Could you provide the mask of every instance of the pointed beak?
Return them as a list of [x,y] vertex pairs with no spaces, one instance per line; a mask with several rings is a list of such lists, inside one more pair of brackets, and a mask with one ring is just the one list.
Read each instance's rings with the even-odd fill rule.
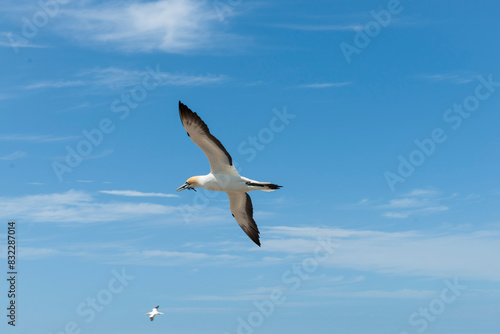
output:
[[185,182],[185,184],[176,189],[178,190],[175,191],[179,192],[183,190],[188,189],[190,188],[190,184],[188,182]]

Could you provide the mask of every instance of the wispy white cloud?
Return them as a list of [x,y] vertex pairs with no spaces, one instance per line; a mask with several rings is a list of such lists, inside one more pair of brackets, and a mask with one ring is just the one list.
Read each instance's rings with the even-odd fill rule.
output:
[[[431,290],[415,290],[411,289],[389,290],[354,290],[350,289],[346,290],[346,285],[338,285],[334,286],[320,286],[319,288],[305,289],[294,293],[306,298],[324,298],[328,299],[335,298],[379,298],[402,299],[426,299],[436,295],[436,292]],[[229,294],[219,295],[198,295],[185,297],[186,300],[203,301],[228,302],[243,302],[267,299],[273,290],[279,289],[286,292],[286,286],[270,286],[268,287],[260,287],[252,290],[244,291],[233,291]]]
[[[75,75],[75,79],[69,80],[43,81],[30,84],[21,88],[28,90],[51,88],[56,88],[86,86],[100,90],[104,89],[119,90],[129,89],[138,85],[142,85],[145,77],[149,77],[151,73],[145,70],[135,70],[123,69],[115,67],[109,67],[105,68],[96,68],[79,72]],[[218,84],[230,80],[226,75],[194,75],[178,73],[169,73],[161,71],[158,64],[154,70],[155,81],[161,86],[197,86]]]
[[406,194],[400,195],[388,201],[372,200],[365,198],[354,204],[343,206],[347,209],[366,210],[373,210],[382,211],[381,216],[389,218],[397,218],[402,219],[414,216],[435,214],[449,210],[449,207],[453,200],[458,200],[458,194],[445,195],[438,190],[427,188],[429,189],[415,189]]
[[[89,84],[93,84],[99,86],[109,87],[113,89],[118,89],[130,87],[142,84],[143,80],[150,73],[147,71],[129,70],[112,67],[102,68],[89,70],[79,73],[79,77],[84,77]],[[197,86],[218,83],[229,80],[225,75],[198,75],[176,74],[161,72],[158,65],[155,70],[155,77],[161,86]]]
[[210,259],[215,260],[233,260],[238,259],[241,257],[232,255],[224,254],[209,254],[205,253],[185,252],[173,251],[155,250],[153,251],[142,251],[141,254],[144,258],[152,258],[171,259],[175,258],[185,260],[195,260],[197,261]]
[[322,228],[277,226],[264,228],[265,234],[272,238],[265,243],[266,251],[302,257],[306,254],[314,254],[315,249],[322,244],[317,241],[329,236],[338,246],[333,253],[323,264],[328,267],[349,269],[395,275],[436,277],[443,278],[456,277],[496,281],[500,280],[500,270],[492,265],[500,255],[500,249],[497,245],[500,241],[500,232],[494,230],[490,231],[462,232],[443,234],[410,231],[404,232],[386,232],[366,230],[350,230],[334,228]]
[[96,252],[88,252],[83,249],[83,253],[79,250],[73,250],[74,256],[84,256],[87,258],[94,258],[99,261],[103,261],[107,263],[126,265],[166,266],[178,266],[191,265],[195,264],[199,266],[228,265],[233,265],[243,258],[232,254],[218,253],[186,252],[175,250],[140,250],[126,246],[111,249],[104,254]]
[[142,2],[133,0],[125,3],[112,2],[106,3],[89,2],[78,8],[64,10],[62,22],[58,27],[58,31],[68,34],[71,38],[88,44],[110,46],[129,52],[148,52],[157,50],[172,53],[181,53],[214,47],[218,43],[223,43],[227,46],[235,37],[222,31],[222,25],[210,1],[202,0],[162,0]]
[[71,190],[64,193],[57,193],[41,195],[32,195],[20,197],[0,197],[0,211],[3,216],[35,222],[62,223],[87,223],[121,221],[127,221],[148,216],[154,216],[172,214],[178,210],[174,207],[150,203],[122,202],[97,202],[90,194],[80,191]]
[[231,301],[229,302],[244,301],[251,301],[264,299],[269,297],[269,294],[242,294],[236,295],[202,295],[187,297],[186,300],[203,301],[221,301],[226,302]]
[[0,135],[0,141],[14,141],[31,142],[42,143],[51,142],[55,142],[71,140],[79,138],[78,136],[73,136],[59,137],[51,135],[43,135],[23,134],[12,134],[8,135]]
[[0,160],[8,161],[10,160],[14,160],[22,158],[26,156],[26,152],[21,151],[18,151],[14,152],[5,156],[0,157]]
[[[330,15],[310,16],[304,15],[304,18],[309,18],[309,22],[301,23],[290,23],[274,24],[270,26],[278,28],[301,31],[320,32],[318,31],[329,32],[336,32],[351,31],[353,32],[365,29],[366,24],[374,19],[368,12],[359,12],[358,13],[354,13],[338,15]],[[411,27],[428,25],[430,20],[423,20],[407,17],[402,18],[392,18],[390,22],[390,27]],[[330,24],[327,22],[337,22],[337,24]],[[311,21],[312,18],[314,22]]]
[[387,211],[383,213],[383,217],[394,218],[407,218],[414,215],[421,214],[431,214],[446,211],[450,208],[442,202],[447,199],[449,199],[439,195],[441,194],[438,191],[430,189],[415,189],[409,193],[398,198],[390,200],[390,201],[377,207]]
[[137,243],[141,240],[125,240],[123,241],[97,242],[89,242],[66,245],[54,246],[51,252],[47,252],[46,256],[62,255],[105,263],[111,264],[134,265],[157,266],[176,266],[191,265],[203,266],[233,264],[241,260],[241,257],[233,254],[218,253],[186,252],[177,250],[155,249],[149,249],[143,245],[139,247]]
[[302,31],[316,31],[314,32],[321,31],[351,31],[359,29],[363,29],[363,25],[359,24],[347,24],[329,25],[307,24],[276,24],[272,26],[286,29]]
[[449,208],[446,206],[440,205],[442,206],[430,206],[412,210],[408,210],[400,212],[391,211],[383,213],[384,218],[385,217],[392,218],[407,218],[414,215],[421,214],[432,214],[447,211]]
[[31,260],[35,259],[39,259],[48,257],[58,255],[60,252],[55,249],[51,248],[43,248],[25,247],[21,247],[19,251],[20,256],[25,259]]
[[232,291],[228,294],[220,295],[202,295],[188,296],[182,299],[188,300],[199,301],[209,301],[232,302],[237,302],[259,300],[263,299],[268,298],[271,292],[280,286],[271,286],[265,287],[261,286],[256,288],[236,291]]
[[466,84],[471,82],[476,81],[479,76],[477,73],[469,71],[457,71],[455,72],[450,72],[431,74],[423,74],[417,75],[417,78],[433,82],[443,82],[455,84]]
[[21,48],[46,48],[47,46],[33,44],[30,41],[23,37],[15,34],[11,32],[0,32],[0,47],[9,47],[14,49]]
[[373,290],[351,291],[343,291],[336,288],[321,288],[313,290],[306,290],[301,293],[310,297],[337,298],[363,298],[378,299],[382,298],[389,299],[428,299],[437,295],[436,291],[428,290],[415,290],[411,289],[389,290]]
[[41,46],[33,44],[28,44],[16,42],[12,43],[11,42],[3,41],[0,40],[0,47],[22,48],[43,48],[43,46]]
[[[82,157],[82,160],[89,160],[98,159],[111,155],[113,152],[114,154],[114,149],[107,149],[95,155],[91,155],[84,157]],[[65,161],[67,157],[65,156],[55,156],[51,158],[52,160],[61,161]],[[74,137],[77,138],[79,137]]]
[[234,312],[236,308],[232,307],[213,307],[209,306],[205,307],[181,307],[175,306],[177,307],[170,307],[162,308],[162,310],[164,310],[170,314],[173,313],[191,314],[196,313],[223,313]]
[[[326,236],[333,236],[337,238],[371,237],[374,238],[382,238],[388,235],[387,232],[368,230],[353,230],[338,228],[316,227],[298,227],[276,226],[274,227],[266,227],[272,235],[284,236],[289,237],[298,238],[298,240],[302,240],[309,245],[310,239],[321,237],[321,235]],[[403,238],[407,237],[411,237],[419,235],[417,232],[411,231],[405,232],[390,232],[391,237]],[[298,249],[297,252],[302,253],[306,251]]]
[[[82,243],[60,246],[55,246],[50,248],[44,247],[23,247],[22,253],[23,258],[31,260],[58,256],[62,256],[78,258],[112,264],[133,265],[162,266],[173,266],[194,265],[203,266],[231,264],[236,263],[242,259],[240,256],[225,253],[213,254],[198,252],[185,252],[174,250],[146,250],[138,249],[135,244],[138,240],[127,240],[125,241],[103,242],[98,243],[94,242]],[[0,254],[0,258],[5,257],[6,251]],[[4,247],[0,243],[0,251]]]
[[300,88],[321,88],[340,87],[347,86],[353,84],[352,80],[348,82],[333,82],[319,83],[305,84],[297,86]]
[[111,155],[116,150],[112,149],[107,149],[103,151],[102,152],[95,155],[93,155],[83,158],[88,160],[91,159],[98,159]]
[[436,196],[440,194],[440,192],[436,190],[432,189],[419,189],[417,188],[408,193],[406,196],[414,197],[415,196]]
[[6,100],[11,98],[14,96],[8,95],[0,94],[0,101],[2,100]]
[[97,105],[92,105],[87,102],[84,102],[84,103],[71,107],[69,107],[60,111],[61,112],[69,112],[77,110],[86,109],[90,109],[96,106]]
[[57,81],[44,81],[31,84],[27,85],[21,88],[28,90],[42,89],[49,88],[61,88],[70,87],[81,86],[85,85],[85,82],[81,81],[61,80]]
[[[53,248],[41,247],[40,248],[34,247],[24,246],[19,248],[19,254],[21,258],[28,260],[38,260],[44,258],[50,257],[61,254],[59,251]],[[0,258],[6,258],[7,250],[7,245],[0,244]]]
[[134,197],[178,197],[177,195],[173,194],[158,193],[150,192],[142,192],[131,190],[103,190],[98,192],[113,195],[123,196]]

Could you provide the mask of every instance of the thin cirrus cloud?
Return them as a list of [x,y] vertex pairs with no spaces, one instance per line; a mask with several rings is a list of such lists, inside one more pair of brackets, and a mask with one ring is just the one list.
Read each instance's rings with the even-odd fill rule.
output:
[[353,84],[352,80],[348,82],[333,82],[319,83],[315,83],[299,85],[298,88],[323,88],[340,87],[347,86]]
[[4,47],[21,48],[44,48],[44,46],[36,45],[28,43],[13,42],[2,40],[0,40],[0,47]]
[[454,195],[447,197],[440,196],[440,193],[435,190],[419,189],[415,189],[407,194],[395,199],[390,200],[389,202],[378,206],[380,209],[387,210],[383,214],[384,217],[393,218],[407,218],[411,216],[417,215],[438,213],[441,212],[446,211],[450,208],[442,203],[443,202],[456,196]]
[[197,252],[188,252],[164,250],[141,250],[137,249],[133,246],[125,246],[114,243],[100,244],[90,243],[68,247],[55,247],[51,248],[39,247],[31,247],[22,253],[25,258],[32,259],[38,259],[63,255],[78,258],[82,258],[100,263],[127,265],[148,266],[191,266],[195,264],[198,266],[228,266],[233,265],[242,259],[240,256],[229,254],[213,254]]
[[173,194],[158,193],[150,192],[142,192],[131,190],[103,190],[98,192],[111,195],[113,195],[131,197],[178,197],[177,195]]
[[22,158],[26,156],[26,152],[21,151],[17,151],[15,152],[14,152],[5,156],[0,157],[0,160],[7,161],[14,160]]
[[322,31],[353,31],[359,29],[363,29],[363,25],[358,24],[328,25],[306,24],[274,24],[275,27],[287,29],[291,30],[306,31],[315,31],[313,32]]
[[265,228],[267,235],[273,238],[266,242],[266,251],[283,254],[288,257],[293,256],[300,259],[306,254],[314,255],[317,248],[325,238],[330,238],[334,245],[332,253],[321,264],[327,267],[357,270],[382,274],[439,278],[459,277],[466,279],[476,279],[494,281],[500,281],[500,273],[496,267],[492,265],[500,255],[500,232],[487,230],[465,233],[455,233],[439,234],[412,231],[402,232],[385,232],[366,230],[350,230],[338,228],[320,228],[276,226]]
[[[330,300],[330,301],[345,298],[373,298],[409,299],[426,299],[434,296],[436,292],[431,290],[419,290],[405,289],[388,291],[382,290],[347,291],[345,289],[333,288],[319,288],[317,289],[309,289],[300,291],[300,296],[307,299],[316,298],[322,298]],[[186,300],[205,301],[212,301],[235,302],[260,300],[268,298],[270,292],[263,294],[240,294],[234,293],[231,295],[204,295],[192,296],[185,298]],[[305,304],[300,301],[301,306]]]
[[44,135],[24,134],[12,134],[8,135],[0,135],[0,141],[14,141],[27,142],[42,143],[55,142],[66,141],[76,139],[80,137],[76,136],[71,136],[59,137],[52,135]]
[[[354,291],[347,289],[345,284],[332,286],[321,286],[317,288],[303,289],[300,293],[301,297],[312,298],[310,297],[331,299],[332,297],[339,298],[370,298],[415,299],[424,299],[435,295],[435,291],[429,290],[414,290],[410,289],[390,290],[370,290]],[[273,290],[284,287],[276,286],[271,287],[261,287],[252,291],[234,291],[229,295],[201,295],[185,297],[186,300],[205,301],[220,301],[229,302],[250,301],[268,298],[270,294]]]
[[[348,22],[336,24],[300,23],[302,24],[277,24],[271,25],[277,28],[300,31],[319,32],[340,32],[344,31],[351,32],[356,32],[365,29],[368,23],[374,20],[373,16],[366,13],[355,13],[350,17],[346,16],[335,18],[331,18],[329,19],[337,21],[349,19],[352,22]],[[403,18],[394,18],[390,20],[390,26],[406,27],[410,27],[428,25],[429,21],[428,20],[424,21],[407,17]],[[315,19],[319,21],[319,18]]]
[[[84,77],[89,84],[93,84],[97,86],[101,86],[110,87],[116,89],[129,87],[141,84],[144,78],[149,75],[148,71],[129,70],[113,67],[95,69],[84,71],[78,74],[79,76]],[[163,86],[197,86],[217,83],[228,80],[227,76],[221,75],[199,75],[177,74],[162,72],[158,64],[155,69],[157,81]]]
[[161,216],[174,213],[178,211],[176,207],[144,202],[113,202],[109,203],[96,201],[91,195],[85,192],[73,190],[70,190],[64,193],[57,193],[37,195],[31,195],[19,197],[0,197],[0,211],[3,216],[35,222],[58,223],[88,223],[122,221],[129,221],[138,218],[157,216]]
[[[108,156],[114,153],[114,149],[107,149],[95,155],[90,155],[86,157],[82,157],[82,160],[91,160],[103,158]],[[65,156],[56,156],[51,158],[53,159],[51,160],[60,161],[65,161],[67,157]],[[76,181],[78,182],[82,181],[80,180],[81,181]]]
[[452,72],[429,74],[423,74],[417,75],[417,78],[420,79],[436,83],[445,82],[443,83],[462,84],[466,84],[475,81],[479,76],[477,73],[469,71],[455,71],[457,72]]
[[352,291],[343,291],[338,288],[321,288],[314,290],[306,290],[303,294],[311,297],[336,298],[365,298],[378,299],[382,298],[399,299],[427,299],[435,296],[436,292],[431,290],[417,290],[411,289],[389,290],[374,290]]
[[[126,89],[143,83],[144,78],[150,75],[147,70],[131,70],[114,67],[109,67],[105,68],[99,68],[82,71],[76,74],[77,80],[59,80],[35,82],[22,87],[22,89],[29,90],[44,89],[51,88],[56,89],[69,87],[88,86],[99,88],[99,90],[105,89],[118,90]],[[155,70],[155,77],[159,85],[164,86],[198,86],[216,84],[230,80],[226,75],[192,75],[186,74],[161,72],[158,64]]]
[[29,42],[28,40],[23,38],[21,39],[16,35],[15,35],[11,32],[0,32],[0,47],[9,47],[14,49],[14,50],[18,48],[45,48],[46,46],[41,45],[37,45]]
[[241,257],[229,254],[214,254],[191,252],[170,251],[160,250],[148,250],[144,251],[134,250],[111,254],[109,258],[109,263],[124,265],[135,265],[158,266],[182,266],[187,264],[185,263],[195,263],[200,266],[229,265],[237,263],[240,258]]
[[446,196],[434,189],[415,189],[410,192],[397,197],[390,200],[385,203],[368,199],[362,199],[357,203],[348,207],[352,209],[367,209],[381,211],[381,215],[386,218],[405,219],[413,216],[435,214],[449,210],[450,201],[458,198],[458,194],[453,194]]
[[61,80],[57,81],[43,81],[27,85],[21,88],[28,90],[40,89],[51,88],[61,88],[70,87],[81,86],[85,85],[85,82],[79,80],[79,81],[64,80]]
[[27,247],[23,247],[19,250],[20,256],[27,259],[35,260],[53,256],[58,255],[61,253],[55,249],[51,248],[45,248]]
[[78,9],[74,8],[63,10],[60,25],[58,30],[69,34],[72,38],[91,45],[102,45],[111,46],[127,52],[142,52],[161,51],[171,53],[183,53],[195,50],[213,48],[218,42],[227,44],[236,37],[223,32],[220,20],[211,2],[204,0],[159,0],[146,2],[132,1],[124,4],[116,2],[95,4],[91,2]]

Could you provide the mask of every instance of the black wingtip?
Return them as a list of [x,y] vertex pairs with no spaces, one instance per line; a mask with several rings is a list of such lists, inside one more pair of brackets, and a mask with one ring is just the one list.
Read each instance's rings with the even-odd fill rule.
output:
[[180,101],[179,102],[179,113],[181,117],[181,121],[183,117],[187,117],[191,114],[193,114],[197,116],[198,115],[191,110],[190,110],[188,106],[184,104]]
[[[251,234],[247,233],[248,237],[250,237],[250,238],[257,246],[261,247],[260,237],[259,236],[260,233],[257,229],[257,233],[253,234]],[[244,230],[246,234],[247,231]]]
[[260,240],[258,235],[255,237],[250,237],[250,238],[254,243],[260,247],[261,247],[261,245]]
[[259,236],[260,232],[257,232],[258,234],[250,236],[249,234],[249,236],[252,241],[257,245],[260,247],[261,247],[260,238]]

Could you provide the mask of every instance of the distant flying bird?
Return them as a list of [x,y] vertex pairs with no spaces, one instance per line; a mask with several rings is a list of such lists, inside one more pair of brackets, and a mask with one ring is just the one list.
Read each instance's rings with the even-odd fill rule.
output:
[[151,321],[153,321],[155,316],[158,315],[164,314],[160,312],[158,312],[158,310],[159,306],[155,306],[157,307],[153,308],[152,312],[145,313],[147,314],[145,315],[149,315]]
[[282,187],[268,182],[259,182],[240,176],[233,165],[231,156],[218,139],[211,134],[207,126],[199,116],[179,101],[179,110],[181,121],[188,135],[191,139],[206,155],[209,161],[211,172],[206,175],[190,177],[182,186],[177,189],[177,192],[187,189],[202,188],[208,190],[227,192],[230,203],[230,209],[232,214],[243,231],[260,247],[259,230],[253,218],[253,208],[251,200],[247,192],[255,190],[273,191]]

